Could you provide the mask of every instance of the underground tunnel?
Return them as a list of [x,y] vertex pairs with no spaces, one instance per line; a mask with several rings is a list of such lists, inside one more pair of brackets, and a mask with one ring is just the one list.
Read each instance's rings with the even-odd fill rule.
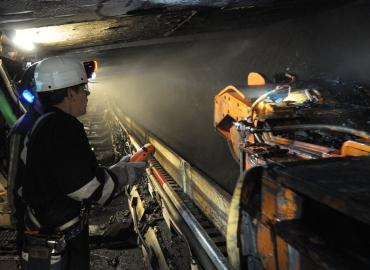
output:
[[[0,2],[1,59],[0,64],[0,269],[268,269],[368,269],[370,265],[369,195],[370,111],[369,49],[370,5],[367,1],[270,0],[236,1],[95,1],[24,0]],[[86,236],[76,262],[71,259],[73,240]],[[79,262],[89,266],[79,268]]]

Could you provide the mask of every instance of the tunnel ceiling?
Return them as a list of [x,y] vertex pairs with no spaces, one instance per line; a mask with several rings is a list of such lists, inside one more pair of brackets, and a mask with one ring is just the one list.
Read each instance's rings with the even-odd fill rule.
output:
[[[7,0],[1,0],[0,7],[0,28],[7,36],[12,37],[15,29],[26,29],[39,51],[54,53],[85,48],[97,48],[103,46],[115,46],[132,42],[139,41],[183,36],[202,33],[234,30],[264,24],[272,23],[276,20],[282,19],[319,8],[325,8],[325,1],[321,1],[319,6],[315,0],[302,0],[298,1],[288,0],[192,0],[110,0],[95,1],[85,0],[25,0],[21,1]],[[337,1],[337,5],[349,1]]]

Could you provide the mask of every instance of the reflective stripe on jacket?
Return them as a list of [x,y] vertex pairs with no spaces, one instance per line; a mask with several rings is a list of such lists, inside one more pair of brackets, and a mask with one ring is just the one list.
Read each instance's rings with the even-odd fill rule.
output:
[[97,202],[101,204],[106,204],[114,194],[117,186],[117,182],[111,174],[104,168],[98,165],[95,155],[91,149],[83,125],[74,117],[56,108],[53,107],[46,112],[54,112],[40,123],[34,129],[28,143],[26,168],[25,171],[25,181],[23,189],[23,196],[25,200],[35,212],[35,214],[40,222],[44,227],[57,227],[74,218],[79,215],[81,205],[81,201],[86,199]]

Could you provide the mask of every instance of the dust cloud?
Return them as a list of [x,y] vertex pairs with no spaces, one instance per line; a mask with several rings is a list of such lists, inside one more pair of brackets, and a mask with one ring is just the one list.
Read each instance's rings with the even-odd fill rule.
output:
[[367,11],[360,6],[353,5],[348,7],[293,19],[283,20],[272,25],[260,26],[237,32],[230,39],[230,33],[225,37],[222,33],[211,39],[122,49],[102,53],[98,55],[100,67],[95,91],[105,91],[120,105],[122,110],[169,145],[182,156],[215,180],[228,191],[232,191],[239,173],[237,165],[231,157],[226,142],[215,131],[213,125],[213,97],[228,84],[244,85],[247,73],[251,71],[263,72],[270,79],[275,72],[291,71],[303,79],[321,78],[350,80],[370,84],[368,73],[370,69],[370,35],[364,35],[370,27]]

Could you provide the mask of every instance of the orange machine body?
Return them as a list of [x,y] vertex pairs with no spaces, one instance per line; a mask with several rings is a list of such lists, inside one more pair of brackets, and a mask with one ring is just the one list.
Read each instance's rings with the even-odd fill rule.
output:
[[[294,181],[303,181],[299,176],[290,176],[290,171],[282,173],[282,177],[278,178],[273,174],[265,173],[257,180],[259,188],[256,196],[259,207],[251,212],[257,211],[254,222],[243,228],[245,220],[228,224],[228,230],[233,234],[247,230],[255,225],[256,229],[251,235],[244,233],[237,237],[230,236],[227,244],[230,261],[236,270],[248,267],[241,262],[250,260],[250,257],[242,259],[243,255],[238,251],[243,249],[240,245],[246,241],[255,241],[257,256],[266,270],[311,269],[325,269],[325,265],[332,262],[322,250],[312,250],[307,252],[306,247],[314,247],[316,243],[300,242],[301,235],[316,237],[308,227],[307,232],[297,225],[297,221],[303,223],[314,215],[307,210],[307,205],[324,205],[322,211],[327,211],[337,217],[335,213],[344,209],[347,199],[334,197],[329,204],[321,186],[331,181],[335,184],[334,170],[327,172],[323,168],[334,168],[328,158],[342,162],[341,169],[348,165],[349,170],[353,169],[345,162],[352,157],[370,156],[370,137],[349,139],[341,134],[326,132],[326,136],[333,136],[336,142],[331,145],[313,136],[304,137],[304,132],[299,131],[277,132],[268,131],[259,133],[252,131],[282,126],[311,124],[340,115],[344,111],[327,110],[326,96],[316,89],[302,88],[296,90],[290,85],[280,85],[267,84],[260,74],[253,73],[248,76],[248,86],[236,87],[231,85],[226,87],[214,98],[214,127],[228,142],[233,156],[240,165],[241,171],[247,172],[258,166],[279,166],[288,168],[305,162],[320,174],[321,181],[314,184],[310,181],[304,182],[310,189],[296,187]],[[236,207],[234,212],[230,210],[229,222],[236,217],[244,218],[239,211],[253,199],[245,194],[253,177],[243,179],[238,181],[245,181],[235,188],[241,188],[240,207]],[[349,178],[340,186],[331,186],[332,191],[340,194],[341,190],[361,190],[351,185]],[[324,160],[322,168],[310,162]],[[351,221],[350,211],[346,215],[345,222]],[[298,235],[289,235],[289,231],[294,231]],[[234,196],[239,193],[235,189]],[[360,162],[355,159],[352,163]],[[283,228],[281,232],[276,228]],[[267,93],[273,93],[269,97]]]

